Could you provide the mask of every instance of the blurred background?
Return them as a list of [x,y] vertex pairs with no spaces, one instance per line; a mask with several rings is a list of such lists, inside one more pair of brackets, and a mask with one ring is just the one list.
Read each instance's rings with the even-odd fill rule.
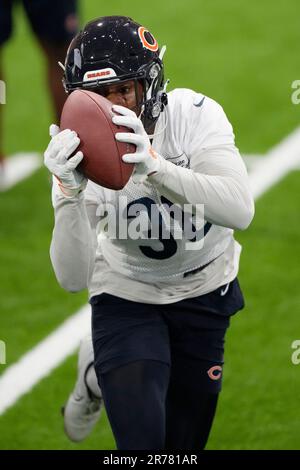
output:
[[[294,131],[300,124],[300,106],[292,103],[292,83],[300,77],[300,58],[297,46],[300,40],[299,19],[300,8],[298,0],[226,0],[186,0],[152,0],[149,4],[135,0],[126,3],[122,1],[81,0],[79,9],[80,25],[98,16],[118,14],[130,16],[150,29],[161,45],[166,44],[165,69],[170,82],[169,89],[180,87],[192,88],[217,100],[224,108],[235,129],[237,147],[246,158],[250,172]],[[300,337],[300,249],[299,220],[300,208],[299,187],[300,175],[296,164],[257,198],[255,219],[247,232],[235,234],[243,246],[240,277],[246,300],[246,308],[233,317],[227,339],[223,388],[216,418],[208,444],[207,449],[300,449],[300,416],[298,402],[300,383],[300,366],[292,362],[292,343]],[[0,396],[1,392],[1,375],[85,304],[88,293],[71,294],[64,292],[58,285],[53,274],[48,254],[53,224],[53,215],[50,198],[50,180],[47,171],[41,165],[34,173],[17,184],[0,192],[0,339],[6,343],[6,364],[0,364]],[[48,129],[55,116],[45,79],[46,62],[21,6],[17,4],[14,9],[14,35],[0,52],[6,87],[6,104],[0,104],[3,117],[3,150],[8,159],[19,153],[42,154],[49,141]],[[73,354],[0,414],[0,449],[114,449],[114,442],[105,413],[90,438],[78,445],[70,443],[64,435],[60,409],[72,389],[76,376],[76,355]],[[280,147],[280,164],[287,164],[300,137],[290,144]]]

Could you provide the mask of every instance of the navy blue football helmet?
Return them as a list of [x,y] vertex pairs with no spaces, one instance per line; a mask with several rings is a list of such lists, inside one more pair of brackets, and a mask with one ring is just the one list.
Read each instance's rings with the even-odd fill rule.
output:
[[165,47],[160,51],[157,41],[148,30],[128,17],[120,16],[109,16],[98,18],[88,23],[77,35],[70,44],[65,61],[65,73],[63,83],[68,94],[78,88],[97,91],[100,86],[131,80],[140,81],[143,86],[143,101],[139,103],[141,111],[141,117],[146,129],[155,123],[167,102],[167,95],[165,91],[164,70],[162,59]]

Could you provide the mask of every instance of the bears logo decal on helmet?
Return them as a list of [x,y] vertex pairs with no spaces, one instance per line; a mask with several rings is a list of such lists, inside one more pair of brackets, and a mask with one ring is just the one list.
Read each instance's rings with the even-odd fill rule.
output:
[[[153,36],[145,27],[141,26],[138,30],[138,34],[144,47],[154,52],[158,50],[158,44],[156,40]],[[148,36],[152,41],[154,42],[151,44],[146,37],[146,32]]]

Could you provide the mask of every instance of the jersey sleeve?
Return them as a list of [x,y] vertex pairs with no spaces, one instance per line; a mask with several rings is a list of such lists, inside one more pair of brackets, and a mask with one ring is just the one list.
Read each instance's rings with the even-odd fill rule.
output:
[[188,131],[187,134],[187,140],[185,143],[188,154],[192,157],[210,148],[226,145],[231,145],[235,144],[235,138],[232,127],[222,107],[217,102],[210,98],[205,96],[196,94],[193,98],[185,117]]
[[149,177],[149,179],[163,195],[180,204],[204,204],[205,219],[214,224],[234,229],[245,229],[250,223],[254,214],[254,204],[250,189],[246,168],[236,146],[232,127],[220,105],[214,100],[186,89],[178,98],[172,111],[176,114],[175,122],[181,122],[180,128],[175,125],[174,127],[180,135],[181,145],[189,160],[189,169],[176,166],[169,161],[161,160],[161,167],[159,172]]
[[50,257],[56,277],[60,285],[65,289],[72,292],[76,292],[86,288],[93,271],[96,246],[97,204],[97,200],[93,191],[89,188],[86,194],[84,192],[73,198],[67,199],[61,195],[55,178],[53,178],[52,199],[54,210],[55,222],[50,249]]

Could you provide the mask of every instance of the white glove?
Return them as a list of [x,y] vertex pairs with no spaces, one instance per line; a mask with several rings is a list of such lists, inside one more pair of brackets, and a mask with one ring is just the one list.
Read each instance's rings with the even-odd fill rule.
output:
[[128,133],[124,132],[116,133],[116,140],[123,142],[134,144],[137,152],[123,155],[122,160],[127,163],[135,163],[135,169],[132,177],[134,183],[141,183],[146,180],[147,177],[159,171],[160,167],[160,163],[163,158],[153,150],[148,136],[141,121],[134,112],[125,107],[117,105],[113,105],[112,109],[122,116],[113,116],[111,121],[115,124],[125,126],[133,130],[135,133]]
[[58,180],[58,184],[63,195],[67,198],[71,198],[77,195],[81,191],[85,189],[87,183],[87,179],[75,169],[83,158],[83,153],[79,150],[72,158],[68,159],[78,146],[80,142],[80,140],[75,132],[68,129],[61,132],[58,126],[52,124],[49,129],[51,140],[44,154],[44,164]]

